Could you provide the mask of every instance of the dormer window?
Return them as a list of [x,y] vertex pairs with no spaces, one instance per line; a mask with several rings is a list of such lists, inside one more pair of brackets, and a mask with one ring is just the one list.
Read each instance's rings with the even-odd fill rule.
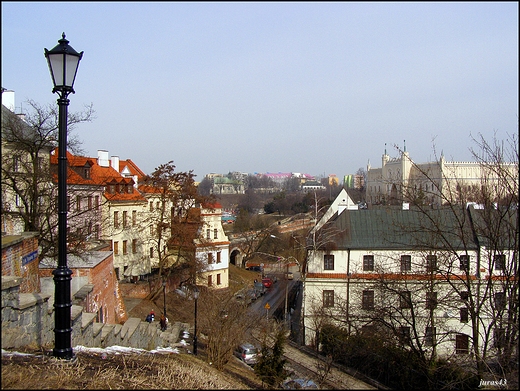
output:
[[132,184],[128,184],[127,187],[127,192],[128,194],[132,194],[133,192],[133,188]]
[[84,178],[86,179],[90,179],[90,167],[85,167],[84,170]]

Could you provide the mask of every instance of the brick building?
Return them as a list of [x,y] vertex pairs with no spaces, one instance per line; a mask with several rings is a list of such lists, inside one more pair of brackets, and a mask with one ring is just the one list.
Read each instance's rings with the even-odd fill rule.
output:
[[34,232],[24,232],[18,235],[10,235],[2,236],[2,276],[14,276],[23,278],[20,287],[20,293],[36,292],[40,292],[40,282],[38,272],[38,233]]

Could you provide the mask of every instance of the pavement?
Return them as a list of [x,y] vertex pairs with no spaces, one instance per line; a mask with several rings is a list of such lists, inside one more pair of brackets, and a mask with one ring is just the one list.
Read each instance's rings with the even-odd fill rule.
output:
[[[339,369],[332,366],[329,371],[325,376],[325,381],[333,386],[333,389],[352,389],[373,390],[378,388],[371,385],[350,375]],[[323,361],[317,357],[310,355],[287,343],[284,347],[284,356],[289,359],[294,361],[297,363],[310,369],[318,374],[323,373],[324,369]],[[322,384],[319,389],[327,389],[326,384]],[[317,379],[311,379],[315,382],[318,383]]]

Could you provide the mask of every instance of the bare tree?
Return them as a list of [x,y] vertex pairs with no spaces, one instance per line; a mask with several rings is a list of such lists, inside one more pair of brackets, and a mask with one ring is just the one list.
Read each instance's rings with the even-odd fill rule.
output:
[[[57,253],[57,208],[56,201],[57,189],[55,185],[55,179],[49,163],[50,153],[58,144],[58,112],[56,104],[44,107],[29,99],[28,104],[29,109],[21,118],[2,106],[2,223],[4,227],[10,222],[21,222],[16,230],[23,231],[35,231],[40,233],[39,241],[40,249],[39,253],[40,259],[47,256],[54,257]],[[80,143],[78,138],[72,133],[76,126],[84,122],[91,122],[94,118],[94,112],[91,105],[86,107],[84,111],[77,113],[69,113],[68,120],[68,149],[79,152]],[[77,243],[83,240],[76,240]]]
[[[200,229],[203,223],[200,212],[202,206],[211,202],[214,197],[199,194],[194,182],[194,176],[192,172],[175,172],[176,165],[171,161],[161,165],[150,175],[143,182],[141,189],[150,201],[150,210],[143,220],[143,229],[148,228],[151,233],[149,242],[158,258],[157,268],[161,277],[175,274],[181,284],[195,284],[196,276],[208,267],[204,261],[196,257],[196,239],[201,239]],[[156,290],[151,292],[150,297],[153,297],[161,291],[158,285]]]
[[256,326],[260,320],[260,316],[251,312],[246,301],[241,301],[237,300],[232,290],[223,290],[219,291],[203,289],[199,298],[200,308],[200,315],[201,332],[206,336],[207,346],[207,360],[213,364],[217,369],[222,370],[227,362],[231,359],[238,342],[244,340],[246,336],[246,332]]

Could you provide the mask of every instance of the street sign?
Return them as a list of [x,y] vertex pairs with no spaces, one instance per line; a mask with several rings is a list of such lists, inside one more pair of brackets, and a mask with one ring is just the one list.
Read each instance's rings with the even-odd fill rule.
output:
[[268,310],[269,308],[270,310],[270,306],[269,303],[266,303],[264,307],[264,308]]

